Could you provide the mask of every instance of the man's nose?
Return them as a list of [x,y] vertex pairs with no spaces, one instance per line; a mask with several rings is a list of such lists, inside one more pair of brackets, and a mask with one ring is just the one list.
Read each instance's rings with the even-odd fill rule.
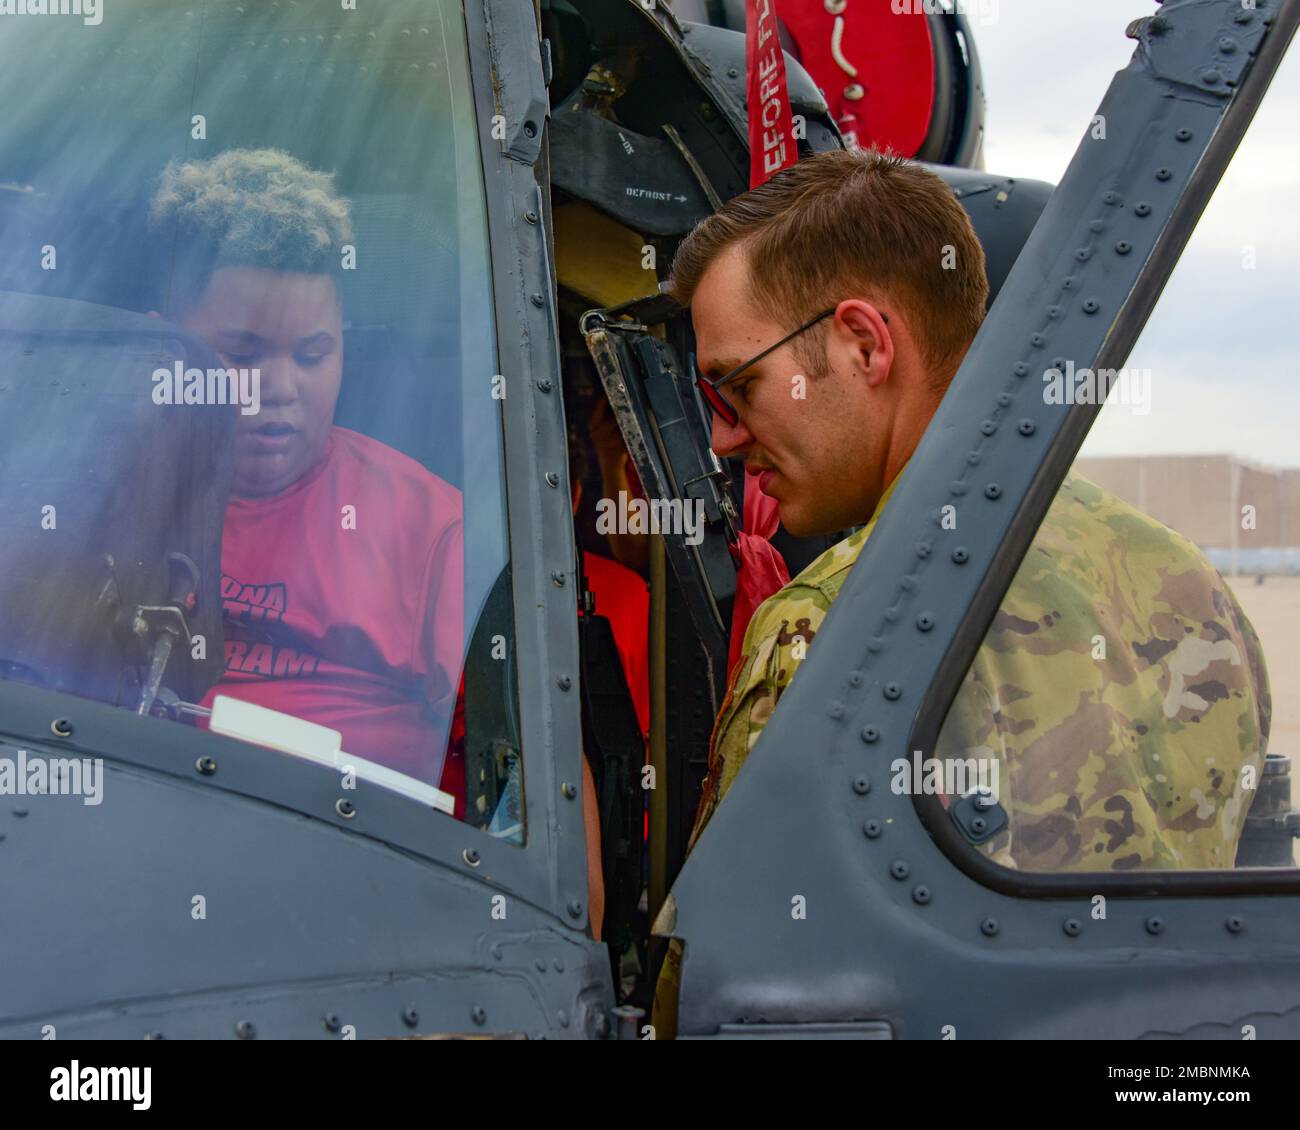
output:
[[711,437],[711,446],[716,455],[721,458],[740,454],[754,442],[754,437],[742,421],[738,419],[735,424],[730,424],[715,412],[713,415]]

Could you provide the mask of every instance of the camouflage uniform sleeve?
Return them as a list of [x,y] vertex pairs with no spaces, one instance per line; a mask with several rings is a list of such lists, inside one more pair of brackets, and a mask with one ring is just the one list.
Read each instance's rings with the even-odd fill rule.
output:
[[728,791],[804,657],[832,601],[818,584],[790,584],[761,605],[746,631],[742,659],[736,666],[710,741],[709,767],[687,851],[692,850],[703,829]]
[[981,849],[998,863],[1029,871],[1094,871],[1230,868],[1264,754],[1269,712],[1267,678],[1257,638],[1228,587],[1192,544],[1075,475],[1063,486],[959,690],[938,742],[937,757],[986,758],[995,763],[999,796],[1010,817],[1008,827]]

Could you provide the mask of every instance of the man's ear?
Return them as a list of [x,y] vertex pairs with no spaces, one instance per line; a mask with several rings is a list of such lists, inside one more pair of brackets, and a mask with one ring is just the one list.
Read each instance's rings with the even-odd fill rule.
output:
[[881,385],[888,377],[894,364],[895,346],[893,336],[880,310],[872,303],[864,299],[847,299],[839,304],[835,314],[833,332],[840,335],[840,341],[847,346],[855,363],[865,372],[869,387]]

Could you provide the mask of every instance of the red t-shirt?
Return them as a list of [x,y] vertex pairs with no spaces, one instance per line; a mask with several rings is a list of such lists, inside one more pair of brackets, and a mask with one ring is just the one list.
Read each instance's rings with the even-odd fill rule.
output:
[[231,498],[226,513],[221,553],[226,674],[204,699],[206,707],[220,693],[341,731],[343,751],[438,784],[463,661],[463,526],[461,493],[408,457],[379,442],[346,429],[334,427],[322,462],[286,490],[269,498]]

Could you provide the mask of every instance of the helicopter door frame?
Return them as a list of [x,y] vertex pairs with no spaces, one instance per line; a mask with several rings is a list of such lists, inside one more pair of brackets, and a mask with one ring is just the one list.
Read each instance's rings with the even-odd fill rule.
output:
[[[685,943],[678,1017],[680,1035],[826,1034],[828,1025],[850,1033],[869,1023],[877,1035],[938,1039],[949,1025],[965,1038],[1127,1037],[1156,1034],[1239,1038],[1244,1023],[1266,1036],[1300,1035],[1300,1010],[1277,1007],[1300,990],[1300,940],[1293,934],[1300,874],[1295,870],[1070,876],[1008,872],[950,845],[957,833],[931,809],[888,788],[890,762],[933,736],[1099,407],[1046,405],[1034,376],[1066,356],[1093,368],[1123,364],[1256,110],[1300,21],[1300,0],[1262,0],[1251,10],[1234,0],[1169,0],[1158,14],[1129,25],[1138,45],[1127,68],[1117,73],[1098,111],[1110,125],[1104,142],[1086,134],[819,634],[805,673],[791,685],[745,766],[677,879],[662,929]],[[960,504],[961,536],[939,527],[940,507]],[[1090,913],[1096,892],[1109,899],[1109,916],[1097,922]]]
[[[499,399],[502,420],[512,585],[519,723],[522,744],[527,841],[520,854],[529,859],[534,898],[568,928],[588,927],[586,838],[584,833],[577,609],[577,559],[567,483],[567,440],[562,401],[548,168],[549,66],[534,8],[511,0],[487,0],[481,5],[465,4],[486,189],[498,360],[506,394]],[[484,374],[485,396],[495,377]]]

